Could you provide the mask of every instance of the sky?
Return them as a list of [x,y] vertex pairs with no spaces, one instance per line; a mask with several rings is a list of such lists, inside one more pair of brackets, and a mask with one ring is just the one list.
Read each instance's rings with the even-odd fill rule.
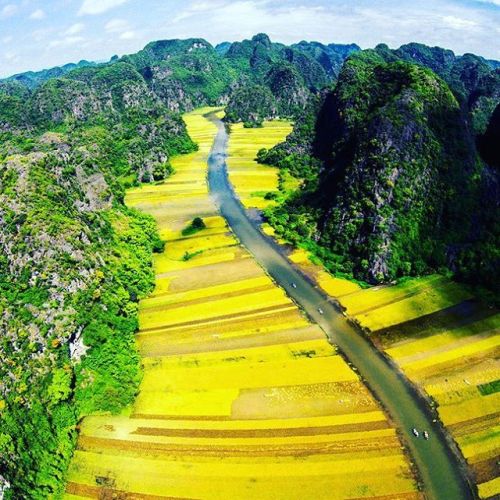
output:
[[459,54],[470,52],[500,61],[500,0],[254,0],[0,0],[0,78],[28,70],[38,70],[84,59],[96,61],[108,60],[111,56],[136,52],[150,41],[162,39],[200,37],[214,44],[224,41],[242,40],[264,31],[275,41],[290,43],[306,40],[333,43],[356,43],[363,48],[373,47],[379,43],[385,43],[394,48],[412,41],[449,48]]

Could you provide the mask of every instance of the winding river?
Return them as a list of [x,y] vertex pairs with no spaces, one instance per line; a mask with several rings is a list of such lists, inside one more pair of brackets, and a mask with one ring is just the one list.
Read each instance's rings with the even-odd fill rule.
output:
[[[207,116],[219,128],[208,162],[208,176],[210,191],[223,215],[240,241],[268,273],[288,294],[324,331],[331,343],[337,345],[341,352],[359,373],[367,385],[385,408],[396,425],[416,464],[427,498],[448,500],[471,499],[475,496],[465,474],[464,465],[458,457],[458,450],[445,431],[435,418],[425,400],[407,378],[381,354],[379,350],[346,319],[336,305],[328,300],[283,254],[274,240],[264,235],[250,218],[235,195],[227,176],[226,155],[228,134],[222,121],[213,113]],[[411,429],[428,430],[430,437],[429,441],[413,436]]]

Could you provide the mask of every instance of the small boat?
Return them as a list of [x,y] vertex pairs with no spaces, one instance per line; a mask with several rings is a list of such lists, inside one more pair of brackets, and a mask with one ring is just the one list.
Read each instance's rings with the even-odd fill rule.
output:
[[419,433],[417,429],[415,428],[412,429],[412,433],[413,433],[415,437],[419,437]]
[[425,440],[428,440],[429,439],[429,435],[427,431],[423,431],[423,436]]

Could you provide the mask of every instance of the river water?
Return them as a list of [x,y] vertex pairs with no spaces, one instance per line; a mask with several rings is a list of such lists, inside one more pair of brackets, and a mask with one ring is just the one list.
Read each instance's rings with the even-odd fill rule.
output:
[[[315,322],[323,329],[330,342],[335,345],[361,376],[367,385],[384,407],[395,424],[415,463],[427,498],[447,500],[471,499],[475,497],[466,476],[463,460],[458,458],[459,451],[433,414],[426,401],[404,375],[355,327],[348,322],[338,307],[332,302],[284,256],[278,245],[269,237],[263,234],[250,218],[235,195],[227,175],[226,157],[228,134],[222,121],[212,114],[207,117],[217,125],[218,131],[208,162],[208,176],[210,191],[222,214],[240,241],[253,255],[257,261],[268,273],[308,315]],[[413,436],[412,428],[429,431],[430,437],[429,441]]]

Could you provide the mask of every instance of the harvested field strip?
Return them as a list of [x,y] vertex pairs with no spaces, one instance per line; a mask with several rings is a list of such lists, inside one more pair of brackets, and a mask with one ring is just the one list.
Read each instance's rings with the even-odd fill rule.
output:
[[231,445],[215,438],[207,439],[207,444],[176,443],[170,438],[168,443],[163,443],[161,437],[155,437],[148,441],[137,441],[129,438],[125,440],[101,438],[90,438],[83,435],[79,441],[79,451],[105,453],[111,455],[118,455],[124,452],[137,456],[159,459],[175,458],[179,456],[194,459],[201,457],[213,457],[221,459],[227,456],[234,458],[251,456],[254,463],[259,461],[260,457],[284,457],[288,458],[324,455],[328,454],[335,467],[337,462],[345,460],[347,453],[351,460],[366,459],[364,460],[396,461],[400,464],[400,458],[396,446],[398,439],[394,436],[376,436],[371,439],[345,440],[332,441],[329,437],[318,438],[310,441],[303,439],[294,444],[290,438],[287,443],[278,443],[274,440],[268,440],[260,442],[247,438],[244,443]]
[[198,266],[194,269],[183,269],[182,276],[179,276],[174,270],[169,273],[157,274],[156,279],[163,278],[171,278],[171,284],[169,289],[172,293],[199,289],[222,284],[229,284],[232,280],[237,281],[263,276],[261,270],[252,258],[240,258],[238,261],[224,262],[213,264]]
[[248,289],[229,291],[215,295],[202,297],[198,298],[193,298],[189,300],[182,300],[175,301],[175,298],[169,296],[170,301],[166,300],[166,303],[158,301],[156,305],[149,304],[147,307],[142,307],[141,310],[147,310],[148,312],[161,310],[168,304],[170,309],[175,309],[175,307],[184,307],[221,300],[224,299],[238,297],[243,297],[249,294],[254,294],[262,292],[266,292],[275,289],[275,287],[272,283],[268,283],[259,287],[255,287]]
[[412,355],[417,350],[424,352],[445,345],[453,344],[458,340],[465,338],[472,338],[485,332],[499,333],[499,318],[492,316],[482,320],[460,327],[448,330],[444,327],[442,331],[435,329],[430,336],[423,335],[423,338],[410,338],[401,342],[395,347],[390,348],[386,350],[392,357],[402,359],[406,356]]
[[[297,315],[297,322],[287,321],[286,325],[279,323],[273,324],[263,323],[261,328],[256,327],[254,322],[248,319],[243,322],[239,321],[223,325],[217,325],[217,334],[204,327],[196,327],[173,332],[169,331],[167,336],[162,332],[145,334],[140,337],[143,356],[162,356],[224,351],[237,348],[249,348],[272,345],[280,345],[290,342],[293,337],[296,341],[319,338],[323,335],[322,331],[312,326],[304,326],[304,318]],[[238,326],[242,326],[242,330],[238,330]],[[216,338],[218,343],[213,343]]]
[[149,428],[144,428],[144,432],[139,433],[138,430],[125,435],[120,433],[90,436],[82,433],[82,439],[79,443],[79,449],[83,449],[95,442],[94,439],[101,439],[109,442],[109,446],[116,447],[119,440],[124,448],[128,441],[133,442],[140,446],[141,442],[146,447],[160,444],[165,448],[172,445],[172,449],[193,447],[193,450],[207,450],[219,448],[250,449],[257,446],[265,450],[281,447],[285,450],[288,446],[309,445],[317,444],[319,449],[326,443],[336,443],[341,446],[359,451],[366,451],[370,449],[376,449],[377,439],[379,447],[394,450],[396,435],[394,429],[387,428],[383,429],[350,431],[343,433],[327,433],[327,429],[319,428],[315,434],[310,433],[298,434],[286,434],[290,429],[284,429],[282,434],[274,435],[270,433],[260,436],[255,436],[251,433],[240,436],[219,435],[220,431],[201,435],[184,434],[177,436],[165,435],[161,433],[161,429]]
[[[479,352],[495,348],[500,345],[500,335],[496,334],[478,339],[474,342],[469,342],[465,345],[460,345],[455,348],[451,348],[451,347],[443,352],[438,351],[438,352],[431,351],[427,357],[415,361],[401,362],[402,366],[404,366],[406,370],[417,370],[422,369],[428,366],[440,364],[449,361],[459,358],[476,354]],[[414,357],[422,358],[422,356],[416,356]]]
[[478,483],[484,483],[489,481],[493,479],[497,476],[498,462],[498,455],[485,460],[479,461],[474,462],[472,466],[476,479]]
[[291,305],[290,301],[283,293],[283,292],[275,287],[271,288],[266,287],[264,290],[258,290],[254,292],[246,291],[242,294],[234,294],[221,298],[206,299],[195,303],[187,303],[173,304],[162,312],[161,318],[157,317],[155,308],[141,311],[140,318],[141,329],[148,330],[160,326],[165,326],[173,324],[184,323],[188,320],[191,322],[198,320],[205,320],[218,317],[227,317],[230,315],[247,313],[253,310],[268,310]]
[[[223,388],[246,388],[269,387],[270,376],[272,376],[272,386],[291,386],[317,383],[315,384],[327,383],[332,380],[339,381],[352,381],[357,380],[356,374],[348,367],[340,356],[329,356],[331,357],[298,359],[293,362],[293,369],[282,361],[268,361],[265,366],[260,366],[260,363],[239,363],[236,370],[233,362],[215,367],[206,367],[176,368],[170,367],[166,369],[151,367],[144,375],[144,385],[148,391],[159,391],[167,389],[184,390],[196,389],[200,391],[207,390],[214,387]],[[168,378],[161,376],[168,374]],[[194,372],[190,377],[190,371]]]
[[118,429],[125,429],[134,430],[141,426],[145,427],[152,426],[169,429],[204,429],[208,430],[215,429],[221,430],[228,429],[241,430],[294,428],[332,426],[351,424],[363,424],[369,422],[386,421],[385,415],[379,410],[365,413],[353,413],[347,417],[343,415],[330,415],[321,417],[305,418],[296,418],[292,417],[285,419],[279,418],[263,420],[240,420],[234,419],[222,422],[218,420],[194,422],[182,419],[176,421],[169,418],[167,423],[162,418],[155,422],[149,417],[145,419],[120,416],[89,416],[81,423],[82,433],[109,432],[113,432]]
[[[346,439],[353,439],[353,432],[362,432],[389,428],[389,424],[383,420],[371,422],[366,422],[362,424],[346,424],[333,426],[311,427],[297,427],[262,429],[189,429],[183,428],[171,429],[152,427],[139,427],[133,432],[134,434],[159,436],[180,437],[228,438],[232,437],[242,438],[270,437],[274,438],[294,436],[307,436],[323,434],[329,434],[345,433]],[[391,428],[389,434],[394,432]],[[378,435],[386,435],[386,432]]]
[[[326,475],[331,476],[340,476],[352,474],[352,470],[363,470],[363,473],[390,471],[394,473],[404,466],[404,461],[401,455],[397,455],[380,460],[375,457],[369,459],[361,458],[351,460],[345,457],[334,458],[334,462],[321,460],[315,461],[288,461],[281,463],[266,463],[263,468],[257,459],[255,463],[228,463],[222,460],[211,462],[191,462],[188,468],[181,462],[147,458],[143,459],[131,457],[102,454],[88,453],[76,451],[76,458],[80,460],[82,465],[86,464],[106,470],[109,464],[120,463],[121,467],[120,474],[132,473],[129,477],[137,477],[139,484],[150,472],[153,477],[162,477],[166,480],[172,480],[171,474],[180,477],[211,477],[219,475],[228,479],[240,477],[248,477],[257,476],[263,478],[269,478],[285,476],[289,478],[305,476],[313,477]],[[133,474],[134,470],[141,471],[141,474]]]
[[183,367],[195,366],[198,367],[217,365],[224,363],[260,363],[275,360],[293,360],[301,357],[308,358],[328,357],[336,352],[330,345],[318,340],[278,344],[274,344],[266,346],[257,345],[252,348],[248,347],[244,348],[229,350],[207,351],[193,355],[181,355],[149,357],[144,359],[144,366],[167,368],[176,366]]
[[178,271],[225,262],[231,262],[235,260],[237,256],[236,250],[232,252],[206,253],[195,255],[187,261],[185,261],[181,258],[177,259],[172,259],[165,255],[161,255],[154,259],[155,263],[155,270],[157,274],[161,276],[173,271]]
[[454,424],[449,424],[449,428],[457,438],[466,437],[475,433],[489,429],[493,429],[500,421],[500,411],[470,419],[465,422],[461,422]]
[[461,335],[445,335],[447,334],[433,336],[434,342],[428,341],[426,350],[421,344],[417,346],[423,350],[415,353],[415,349],[406,356],[402,355],[397,356],[388,349],[388,353],[398,358],[401,364],[408,364],[420,360],[428,356],[436,355],[450,351],[459,348],[465,348],[473,345],[480,341],[491,339],[496,337],[500,331],[497,328],[480,332],[481,333],[471,334],[466,327]]

